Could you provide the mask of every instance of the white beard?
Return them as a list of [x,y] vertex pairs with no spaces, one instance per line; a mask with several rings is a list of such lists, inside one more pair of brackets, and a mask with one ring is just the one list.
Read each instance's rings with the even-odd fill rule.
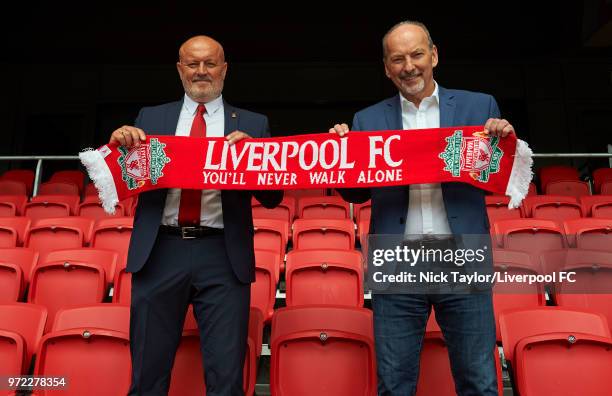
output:
[[423,78],[419,77],[418,83],[410,85],[406,84],[402,84],[403,87],[405,92],[410,95],[415,95],[421,92],[425,87],[425,82]]

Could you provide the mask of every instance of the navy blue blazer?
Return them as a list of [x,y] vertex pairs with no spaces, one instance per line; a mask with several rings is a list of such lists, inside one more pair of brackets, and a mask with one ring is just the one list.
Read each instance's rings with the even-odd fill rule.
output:
[[[253,195],[264,207],[272,208],[278,205],[283,197],[283,191],[222,190],[221,197],[225,240],[228,254],[234,273],[241,282],[246,283],[255,281],[254,236],[251,207],[251,199]],[[140,194],[134,218],[134,226],[128,251],[127,272],[136,272],[142,269],[146,262],[155,242],[161,221],[166,199],[167,189],[159,189]],[[183,103],[183,100],[157,106],[141,108],[135,124],[148,134],[165,135],[174,135]],[[238,129],[255,138],[269,136],[269,124],[266,116],[234,107],[224,101],[225,126],[224,130],[225,136]]]
[[[344,189],[338,191],[348,202],[361,203],[371,198],[371,215],[370,234],[404,234],[409,197],[409,188],[404,186],[367,189]],[[441,183],[444,202],[452,234],[488,234],[489,226],[485,204],[484,191],[464,183]],[[458,90],[452,90],[439,87],[440,127],[484,125],[488,118],[499,118],[500,114],[498,106],[494,98],[487,94]],[[403,130],[400,98],[399,94],[362,110],[354,115],[351,131]]]

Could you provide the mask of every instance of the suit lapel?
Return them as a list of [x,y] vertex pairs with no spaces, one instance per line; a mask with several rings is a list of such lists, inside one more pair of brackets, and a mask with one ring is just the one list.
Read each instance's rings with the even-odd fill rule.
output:
[[164,123],[162,131],[159,132],[164,135],[175,135],[178,122],[180,114],[183,104],[183,99],[169,104],[165,113]]
[[238,129],[238,111],[231,105],[224,101],[224,135],[226,136],[232,132]]
[[385,109],[385,115],[387,126],[389,130],[399,130],[403,129],[401,113],[400,99],[399,94],[387,100],[387,105]]
[[454,95],[442,87],[439,87],[440,113],[440,127],[448,127],[455,126],[454,120],[455,112],[455,100]]

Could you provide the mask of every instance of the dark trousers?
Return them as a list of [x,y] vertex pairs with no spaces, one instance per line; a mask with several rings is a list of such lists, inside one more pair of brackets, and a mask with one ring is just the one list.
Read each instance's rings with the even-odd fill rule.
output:
[[243,368],[247,343],[250,296],[250,285],[239,282],[232,270],[227,254],[223,235],[214,235],[196,239],[184,240],[177,236],[160,233],[149,258],[142,270],[132,275],[132,292],[130,326],[130,340],[132,363],[132,382],[129,395],[166,395],[169,389],[171,372],[176,351],[180,341],[188,304],[193,303],[194,312],[199,327],[207,396],[243,395]]
[[441,328],[448,350],[457,395],[497,395],[497,378],[493,352],[496,340],[491,292],[469,294],[373,294],[374,325],[378,375],[378,396],[409,396],[415,394],[418,380],[420,356],[426,324],[433,305],[437,321]]

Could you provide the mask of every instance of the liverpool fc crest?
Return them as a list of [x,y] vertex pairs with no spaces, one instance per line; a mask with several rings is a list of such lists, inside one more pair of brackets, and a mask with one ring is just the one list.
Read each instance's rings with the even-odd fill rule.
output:
[[461,171],[468,172],[473,179],[482,182],[488,182],[490,173],[497,173],[500,168],[500,162],[504,152],[498,147],[499,137],[490,137],[484,131],[473,133],[471,137],[464,137],[462,130],[456,130],[452,135],[446,138],[447,145],[444,152],[439,154],[439,158],[444,159],[445,165],[444,170],[450,172],[453,177],[460,177]]
[[164,149],[166,145],[160,142],[155,138],[151,138],[149,144],[145,144],[129,149],[123,146],[117,147],[121,154],[117,160],[122,170],[122,178],[129,190],[133,190],[142,187],[148,179],[152,185],[157,184],[159,178],[163,177],[163,167],[171,160],[166,155]]

